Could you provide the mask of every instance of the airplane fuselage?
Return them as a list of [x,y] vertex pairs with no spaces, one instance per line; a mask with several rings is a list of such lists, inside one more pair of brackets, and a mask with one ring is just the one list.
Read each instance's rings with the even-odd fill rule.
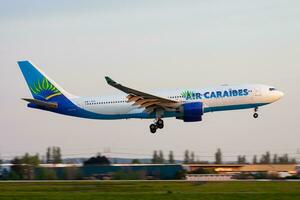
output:
[[[204,105],[204,112],[211,112],[231,110],[256,108],[265,105],[275,102],[283,96],[282,92],[275,90],[274,87],[257,84],[251,84],[249,85],[238,85],[234,86],[228,85],[222,85],[222,86],[204,89],[179,89],[175,90],[153,91],[152,94],[169,99],[182,102],[196,102],[201,101]],[[117,119],[140,118],[157,118],[154,114],[148,114],[144,112],[144,109],[127,102],[126,95],[119,95],[115,96],[85,97],[78,97],[70,99],[80,110],[84,110],[90,113],[90,115],[85,115],[85,118],[100,119]],[[180,113],[172,111],[166,111],[162,117],[178,117]],[[72,110],[68,113],[61,113],[72,115]]]

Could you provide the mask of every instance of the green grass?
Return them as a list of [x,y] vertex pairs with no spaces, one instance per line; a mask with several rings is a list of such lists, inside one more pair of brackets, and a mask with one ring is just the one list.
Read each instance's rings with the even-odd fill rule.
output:
[[47,200],[90,200],[101,199],[110,200],[119,199],[154,200],[164,200],[168,199],[177,200],[193,199],[218,200],[260,200],[258,199],[267,200],[273,199],[276,200],[294,199],[292,200],[300,199],[300,182],[209,182],[205,183],[177,182],[132,182],[123,181],[119,182],[53,182],[31,183],[33,182],[18,183],[0,182],[0,200],[4,199],[11,200],[11,199],[34,200],[40,199]]

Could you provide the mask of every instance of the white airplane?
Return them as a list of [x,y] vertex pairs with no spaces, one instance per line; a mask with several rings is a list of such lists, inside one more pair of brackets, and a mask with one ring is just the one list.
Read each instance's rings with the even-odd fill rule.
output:
[[164,126],[163,118],[172,117],[188,122],[193,122],[202,121],[203,113],[220,111],[244,109],[254,109],[253,117],[257,119],[258,115],[257,111],[259,107],[272,103],[282,98],[284,94],[280,91],[271,86],[258,84],[240,85],[222,85],[217,87],[202,89],[180,89],[148,93],[139,91],[122,85],[114,81],[110,77],[105,77],[108,84],[113,87],[125,93],[124,95],[114,96],[88,97],[81,97],[75,96],[67,92],[40,70],[28,61],[19,61],[18,64],[22,72],[34,99],[24,98],[23,100],[29,102],[28,107],[44,110],[66,115],[84,118],[106,120],[135,118],[150,119],[156,119],[150,126],[151,133],[155,133],[157,129],[162,129]]

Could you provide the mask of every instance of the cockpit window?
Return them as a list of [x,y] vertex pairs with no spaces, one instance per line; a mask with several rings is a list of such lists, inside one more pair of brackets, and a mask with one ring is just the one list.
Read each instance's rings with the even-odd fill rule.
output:
[[269,88],[269,91],[275,91],[277,89],[273,88]]

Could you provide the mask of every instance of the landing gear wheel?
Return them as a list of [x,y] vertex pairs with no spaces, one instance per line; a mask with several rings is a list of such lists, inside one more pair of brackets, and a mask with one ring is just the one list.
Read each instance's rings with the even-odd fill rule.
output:
[[253,116],[254,118],[258,118],[258,113],[254,113]]
[[157,128],[162,129],[164,126],[164,121],[161,119],[160,119],[156,122]]
[[154,134],[155,132],[156,134],[157,126],[158,125],[153,124],[151,124],[150,127],[150,132]]

